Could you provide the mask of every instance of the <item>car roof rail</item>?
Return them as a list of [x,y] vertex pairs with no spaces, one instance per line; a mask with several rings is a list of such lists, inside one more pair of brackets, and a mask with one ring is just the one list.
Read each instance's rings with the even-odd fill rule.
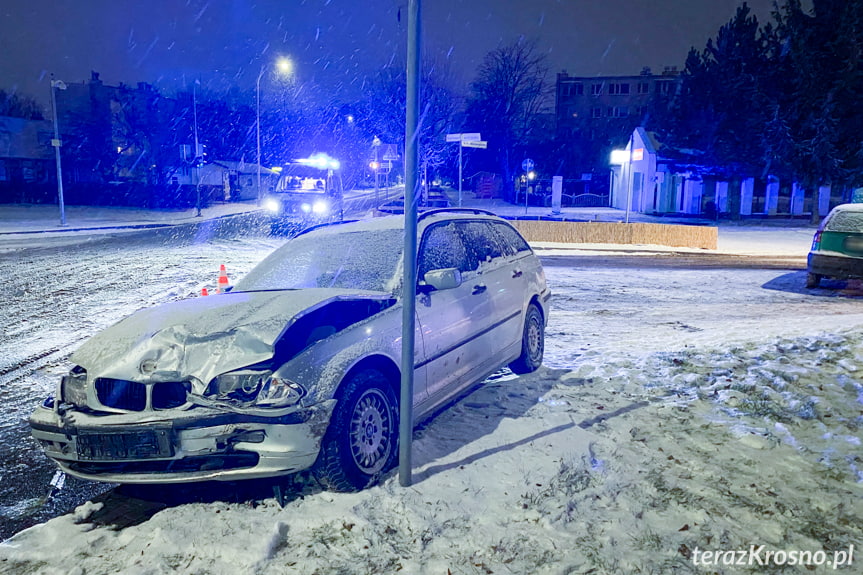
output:
[[475,208],[451,207],[449,208],[437,208],[421,212],[418,216],[418,221],[430,216],[444,213],[465,213],[481,215],[497,216],[497,214],[487,210]]

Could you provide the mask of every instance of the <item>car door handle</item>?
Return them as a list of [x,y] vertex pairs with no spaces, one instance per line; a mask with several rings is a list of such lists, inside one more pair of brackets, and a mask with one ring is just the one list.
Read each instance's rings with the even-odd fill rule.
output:
[[472,295],[477,295],[483,293],[487,290],[487,287],[483,284],[479,284],[474,286],[472,291]]
[[524,273],[520,270],[514,270],[512,274],[512,278],[518,278],[522,276],[523,274]]

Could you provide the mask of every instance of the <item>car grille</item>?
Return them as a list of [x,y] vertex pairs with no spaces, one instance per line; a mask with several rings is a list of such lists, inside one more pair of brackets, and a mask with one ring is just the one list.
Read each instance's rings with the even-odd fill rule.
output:
[[[98,378],[95,383],[96,394],[101,404],[107,407],[132,411],[144,411],[149,404],[151,409],[155,410],[176,408],[185,404],[187,392],[191,390],[190,382],[160,382],[149,384],[137,382],[107,378]],[[148,403],[148,394],[151,399]]]

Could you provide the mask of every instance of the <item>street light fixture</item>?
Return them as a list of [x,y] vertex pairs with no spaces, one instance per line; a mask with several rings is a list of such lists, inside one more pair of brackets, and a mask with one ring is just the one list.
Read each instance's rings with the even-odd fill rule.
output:
[[[265,71],[266,67],[262,65],[256,81],[256,134],[257,154],[256,158],[257,168],[257,204],[260,205],[262,200],[261,171],[261,137],[260,114],[260,93],[261,81]],[[294,66],[292,61],[286,57],[280,57],[276,62],[276,69],[278,73],[284,76],[289,76],[293,74]]]

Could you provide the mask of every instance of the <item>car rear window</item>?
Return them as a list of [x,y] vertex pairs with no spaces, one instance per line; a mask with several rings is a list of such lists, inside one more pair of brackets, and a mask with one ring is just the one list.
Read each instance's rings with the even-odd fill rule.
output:
[[838,211],[833,213],[825,223],[824,231],[832,232],[851,233],[863,233],[863,212],[851,211]]

